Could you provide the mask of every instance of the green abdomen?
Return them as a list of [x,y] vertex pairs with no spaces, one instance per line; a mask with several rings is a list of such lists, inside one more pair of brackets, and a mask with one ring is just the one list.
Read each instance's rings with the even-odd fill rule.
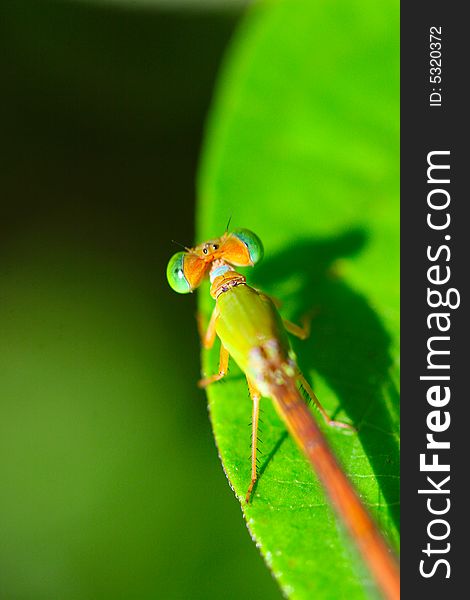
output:
[[217,305],[219,309],[219,316],[216,323],[216,331],[226,349],[244,372],[250,375],[250,351],[268,341],[276,338],[287,355],[289,348],[289,342],[280,316],[270,299],[247,285],[240,285],[230,289],[219,296],[217,300]]

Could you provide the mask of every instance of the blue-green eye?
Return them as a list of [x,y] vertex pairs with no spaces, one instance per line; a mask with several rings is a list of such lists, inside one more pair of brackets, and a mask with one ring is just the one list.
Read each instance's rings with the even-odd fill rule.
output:
[[244,243],[248,250],[249,255],[253,265],[257,263],[262,259],[264,254],[264,250],[263,245],[259,237],[253,232],[247,229],[237,229],[230,233]]
[[182,294],[192,292],[191,287],[184,273],[184,259],[187,253],[185,252],[178,252],[171,257],[168,264],[166,273],[168,282],[171,288],[178,293]]

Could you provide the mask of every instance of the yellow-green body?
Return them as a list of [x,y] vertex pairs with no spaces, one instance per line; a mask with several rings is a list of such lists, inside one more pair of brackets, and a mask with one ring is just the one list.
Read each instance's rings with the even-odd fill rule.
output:
[[247,285],[245,277],[236,271],[234,267],[252,266],[261,259],[263,252],[261,241],[252,231],[240,229],[181,252],[177,253],[170,259],[167,270],[167,277],[171,287],[178,293],[190,293],[208,276],[211,283],[210,293],[216,304],[202,341],[205,348],[210,349],[218,335],[221,341],[218,372],[199,380],[199,386],[205,387],[222,379],[227,374],[230,355],[246,375],[253,406],[252,410],[251,479],[245,499],[248,503],[257,479],[257,449],[260,396],[270,397],[279,415],[313,467],[343,522],[349,530],[385,597],[390,600],[399,600],[399,572],[397,563],[343,471],[337,462],[322,433],[304,402],[297,386],[299,382],[312,398],[327,424],[352,430],[351,425],[331,420],[298,368],[288,340],[286,330],[304,340],[309,334],[308,324],[300,327],[288,321],[283,321],[270,298]]
[[281,318],[271,299],[246,284],[242,284],[231,288],[218,296],[217,300],[218,316],[216,322],[216,332],[224,346],[239,366],[252,381],[256,380],[258,375],[256,364],[252,359],[254,349],[264,347],[268,343],[275,340],[277,347],[286,359],[291,354],[289,341]]

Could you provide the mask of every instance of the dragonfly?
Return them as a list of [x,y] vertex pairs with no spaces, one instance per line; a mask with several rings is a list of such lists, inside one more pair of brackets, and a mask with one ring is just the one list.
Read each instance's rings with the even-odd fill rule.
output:
[[248,503],[257,480],[257,450],[260,398],[266,397],[271,399],[278,414],[314,470],[339,518],[345,525],[383,595],[388,600],[397,600],[399,596],[399,569],[397,559],[387,544],[332,451],[325,437],[305,401],[299,388],[301,386],[312,400],[329,426],[353,430],[352,425],[331,420],[299,368],[288,337],[288,332],[304,340],[309,336],[310,325],[307,317],[300,326],[281,317],[276,300],[248,284],[246,278],[237,268],[254,266],[263,258],[264,250],[260,238],[249,229],[237,229],[230,231],[226,230],[223,235],[174,254],[168,262],[167,277],[171,289],[182,294],[194,292],[206,278],[210,280],[210,295],[216,302],[206,330],[199,326],[203,348],[210,350],[218,337],[220,341],[219,367],[217,372],[199,381],[200,387],[206,387],[224,378],[227,374],[230,356],[245,374],[252,405],[251,481],[244,500]]

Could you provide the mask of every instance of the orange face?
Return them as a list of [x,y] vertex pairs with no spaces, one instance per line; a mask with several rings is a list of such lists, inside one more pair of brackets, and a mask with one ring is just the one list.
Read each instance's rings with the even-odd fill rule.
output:
[[190,254],[194,255],[207,264],[219,259],[234,266],[252,266],[254,262],[251,257],[248,245],[241,240],[237,235],[237,231],[230,233],[226,232],[223,236],[203,243],[190,250]]
[[199,286],[203,280],[210,272],[212,264],[215,260],[224,262],[232,266],[254,266],[263,256],[263,245],[255,233],[245,229],[239,229],[232,232],[225,232],[223,236],[203,243],[193,248],[188,248],[186,252],[179,252],[170,259],[167,270],[167,276],[170,286],[179,293],[186,293],[191,292]]

